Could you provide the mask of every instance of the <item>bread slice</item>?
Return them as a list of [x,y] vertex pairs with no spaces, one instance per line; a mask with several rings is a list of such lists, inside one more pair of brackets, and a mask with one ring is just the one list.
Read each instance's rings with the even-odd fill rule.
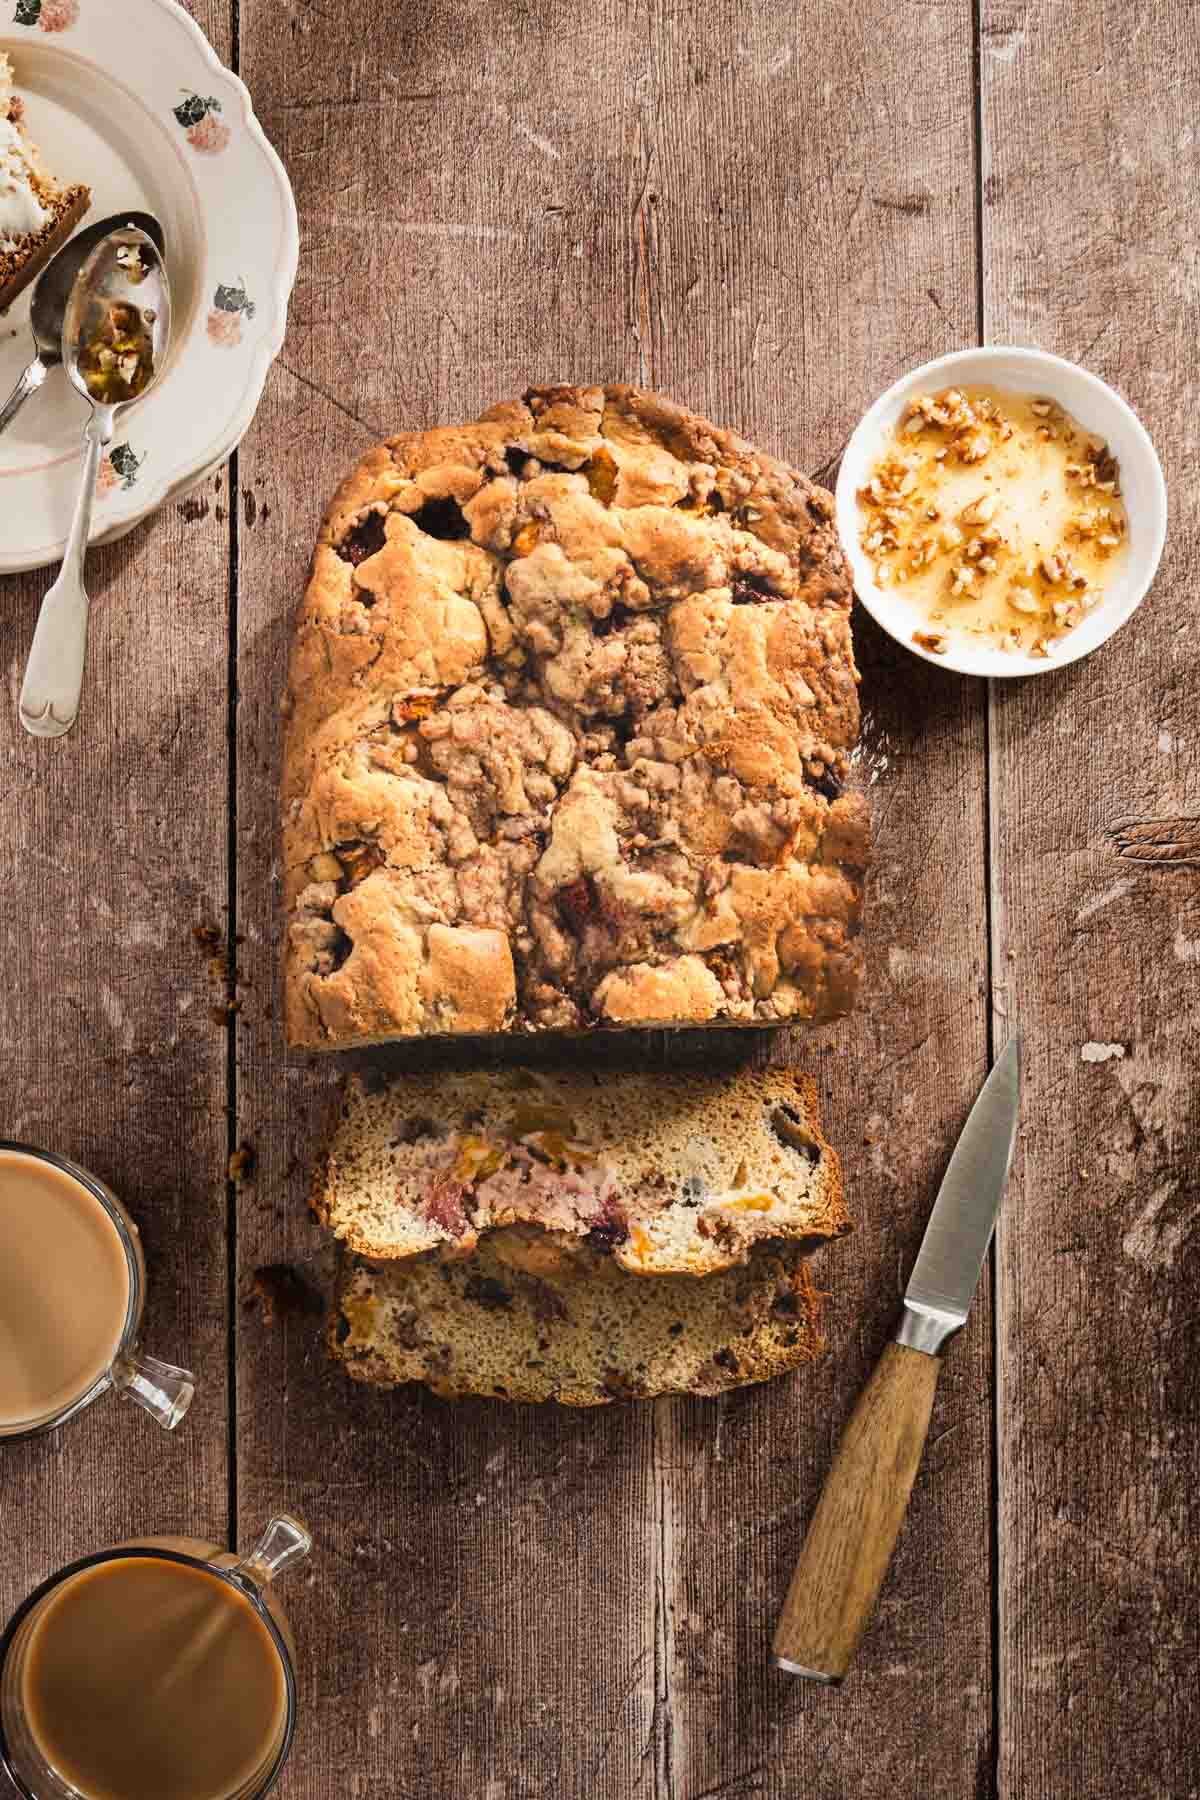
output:
[[0,50],[0,314],[36,276],[85,215],[91,203],[90,189],[81,183],[63,187],[46,168],[23,123],[23,103],[14,90],[12,65],[6,54]]
[[787,1070],[739,1071],[729,1076],[686,1073],[539,1072],[509,1068],[401,1077],[381,1086],[349,1079],[337,1128],[316,1179],[313,1209],[352,1250],[375,1260],[404,1259],[441,1247],[466,1255],[493,1229],[521,1222],[541,1228],[544,1267],[582,1241],[608,1254],[622,1271],[642,1275],[704,1275],[745,1261],[754,1245],[791,1239],[808,1247],[849,1230],[838,1159],[822,1135],[813,1080]]
[[540,1247],[535,1230],[519,1225],[489,1234],[467,1259],[431,1253],[402,1262],[376,1264],[346,1257],[328,1333],[331,1351],[357,1381],[387,1387],[420,1382],[444,1397],[491,1396],[513,1401],[592,1406],[623,1398],[679,1393],[711,1395],[774,1377],[816,1359],[824,1349],[819,1317],[820,1299],[807,1263],[791,1245],[778,1253],[759,1249],[744,1266],[723,1270],[700,1282],[681,1275],[632,1280],[607,1254],[581,1242],[563,1264],[538,1275],[524,1264]]

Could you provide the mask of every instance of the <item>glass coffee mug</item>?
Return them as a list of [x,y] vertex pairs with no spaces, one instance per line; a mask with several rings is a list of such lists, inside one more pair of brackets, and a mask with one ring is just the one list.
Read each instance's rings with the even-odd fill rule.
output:
[[68,1159],[15,1142],[0,1139],[0,1441],[30,1437],[66,1423],[111,1387],[138,1402],[164,1429],[173,1429],[186,1413],[195,1391],[190,1372],[143,1354],[137,1344],[146,1295],[146,1268],[137,1228],[108,1186]]
[[152,1537],[86,1557],[46,1581],[20,1607],[0,1640],[0,1760],[25,1800],[238,1800],[257,1800],[274,1786],[290,1751],[296,1716],[295,1648],[290,1629],[270,1585],[282,1570],[309,1554],[313,1539],[300,1521],[286,1515],[274,1518],[243,1560],[199,1539]]

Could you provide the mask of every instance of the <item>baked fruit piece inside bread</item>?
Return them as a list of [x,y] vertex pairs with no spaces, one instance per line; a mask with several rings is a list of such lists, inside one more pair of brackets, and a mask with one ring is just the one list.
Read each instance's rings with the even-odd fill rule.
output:
[[419,1381],[445,1397],[494,1396],[509,1400],[590,1406],[622,1398],[677,1393],[710,1395],[779,1375],[817,1358],[822,1351],[818,1295],[807,1262],[790,1246],[784,1252],[757,1251],[747,1265],[721,1271],[700,1282],[678,1275],[631,1281],[606,1254],[586,1246],[565,1266],[536,1275],[525,1264],[531,1228],[515,1226],[491,1235],[465,1260],[431,1253],[400,1263],[375,1264],[347,1257],[328,1334],[331,1350],[356,1380],[389,1387]]
[[797,471],[667,400],[631,387],[535,388],[472,424],[398,437],[370,452],[335,495],[321,530],[291,652],[284,787],[287,1036],[299,1047],[334,1048],[414,1035],[826,1020],[851,1007],[860,976],[859,924],[869,816],[850,774],[859,716],[849,617],[852,592],[827,493]]
[[410,1258],[435,1249],[466,1255],[500,1227],[533,1227],[526,1254],[533,1274],[569,1266],[582,1246],[630,1274],[701,1276],[746,1261],[755,1245],[788,1239],[810,1248],[849,1229],[838,1160],[822,1134],[813,1081],[787,1070],[741,1071],[731,1076],[575,1072],[547,1073],[508,1069],[398,1078],[381,1085],[348,1080],[341,1115],[315,1185],[314,1210],[353,1251],[377,1260]]
[[47,170],[25,127],[23,102],[15,90],[11,61],[0,50],[0,314],[4,311],[66,240],[90,207],[90,191],[83,183],[63,187]]

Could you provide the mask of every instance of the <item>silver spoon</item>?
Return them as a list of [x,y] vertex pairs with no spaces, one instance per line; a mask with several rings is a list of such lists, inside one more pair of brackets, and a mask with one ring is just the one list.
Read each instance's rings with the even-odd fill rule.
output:
[[136,211],[113,215],[81,230],[53,257],[36,281],[31,304],[30,323],[36,352],[0,411],[0,433],[12,422],[29,396],[42,386],[50,369],[62,362],[62,331],[68,300],[82,264],[97,243],[124,224],[147,232],[161,253],[165,247],[162,227],[152,214]]
[[[161,371],[170,339],[171,305],[167,273],[151,236],[133,227],[123,227],[103,238],[83,262],[68,303],[62,333],[62,357],[69,379],[91,404],[92,414],[84,433],[86,450],[82,480],[59,576],[42,601],[19,703],[20,722],[33,736],[58,737],[69,731],[78,714],[85,656],[89,603],[83,578],[96,481],[105,450],[115,434],[117,417],[148,393]],[[137,353],[108,344],[115,334],[121,346],[137,340]]]

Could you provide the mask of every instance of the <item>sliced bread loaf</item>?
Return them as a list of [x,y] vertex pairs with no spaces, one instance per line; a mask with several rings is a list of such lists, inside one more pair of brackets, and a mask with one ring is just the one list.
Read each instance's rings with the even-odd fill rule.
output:
[[849,1230],[838,1159],[821,1133],[814,1082],[789,1070],[741,1071],[731,1074],[543,1072],[505,1069],[399,1078],[382,1087],[349,1080],[339,1125],[317,1176],[313,1207],[353,1251],[377,1260],[408,1258],[441,1247],[466,1255],[487,1231],[519,1223],[540,1227],[546,1268],[583,1240],[630,1273],[703,1275],[744,1262],[755,1244],[789,1239],[807,1248]]
[[721,1271],[700,1282],[683,1275],[631,1280],[606,1253],[581,1242],[552,1268],[537,1273],[545,1235],[525,1225],[491,1232],[468,1258],[429,1253],[406,1261],[375,1264],[347,1256],[329,1331],[330,1348],[355,1380],[388,1387],[417,1382],[450,1399],[475,1395],[582,1406],[674,1393],[709,1395],[768,1379],[814,1360],[825,1347],[819,1329],[819,1297],[806,1262],[793,1247],[756,1251],[745,1265]]

